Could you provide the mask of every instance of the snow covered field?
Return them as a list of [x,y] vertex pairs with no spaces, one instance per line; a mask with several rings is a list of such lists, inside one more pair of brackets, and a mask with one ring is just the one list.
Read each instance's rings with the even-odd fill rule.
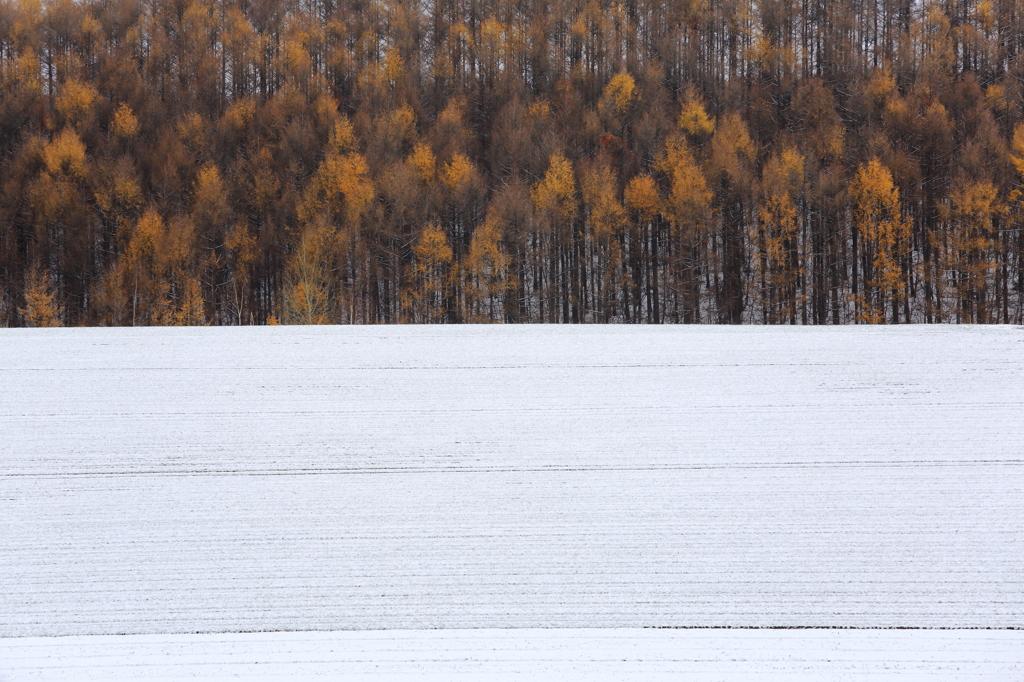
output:
[[[464,628],[636,628],[654,626],[1023,627],[1024,607],[1024,332],[1021,328],[414,327],[279,328],[0,330],[0,637],[260,631]],[[21,648],[73,640],[0,639],[0,657]],[[976,633],[986,642],[1023,641],[1018,632]],[[167,647],[180,640],[164,637],[138,646]],[[761,637],[714,630],[713,637]]]
[[1024,679],[1022,631],[790,630],[584,630],[465,630],[320,632],[0,639],[0,681],[17,682],[36,680],[79,682],[149,682],[190,679],[305,680],[316,678],[343,680],[452,680],[523,681],[574,680],[630,682],[837,682],[1012,681]]

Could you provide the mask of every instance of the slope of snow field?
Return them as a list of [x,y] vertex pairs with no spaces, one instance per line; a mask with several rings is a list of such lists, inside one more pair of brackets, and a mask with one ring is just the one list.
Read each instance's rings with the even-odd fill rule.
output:
[[343,679],[347,681],[424,680],[485,680],[489,682],[539,680],[737,682],[870,682],[979,681],[1008,682],[1024,679],[1024,631],[791,630],[582,630],[485,630],[375,631],[178,635],[96,636],[0,639],[0,682],[119,682],[183,680],[276,680]]
[[1022,627],[1024,619],[1024,329],[920,327],[894,328],[420,327],[0,330],[0,637],[260,631],[467,628],[636,628],[652,626]]

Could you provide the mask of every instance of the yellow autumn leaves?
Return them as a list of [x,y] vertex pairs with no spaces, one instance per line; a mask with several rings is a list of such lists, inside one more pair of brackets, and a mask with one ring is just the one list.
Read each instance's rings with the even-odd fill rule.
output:
[[898,316],[904,290],[902,283],[906,268],[907,242],[910,235],[910,223],[902,213],[898,190],[894,185],[891,173],[875,157],[859,168],[850,186],[853,209],[854,230],[863,250],[864,273],[863,290],[855,293],[858,319],[870,323],[882,322],[890,310],[894,318]]
[[[805,139],[793,134],[767,141],[739,113],[727,109],[714,115],[694,88],[685,89],[642,148],[632,124],[647,91],[622,71],[595,90],[584,126],[598,125],[573,145],[544,134],[564,112],[565,102],[541,99],[509,109],[524,166],[502,166],[471,140],[469,100],[453,97],[425,127],[410,104],[398,101],[373,115],[343,114],[333,96],[320,95],[291,126],[274,128],[284,138],[306,125],[315,129],[297,162],[294,150],[262,144],[255,133],[275,112],[252,96],[238,97],[213,122],[191,111],[166,126],[161,152],[182,160],[173,171],[142,172],[130,152],[145,141],[152,110],[113,103],[99,113],[94,91],[71,78],[59,85],[45,130],[27,137],[24,167],[30,171],[24,194],[36,234],[57,241],[102,221],[106,233],[88,237],[112,254],[87,285],[92,317],[120,324],[195,324],[261,320],[244,298],[264,297],[259,309],[287,323],[317,324],[353,320],[439,322],[527,319],[578,321],[640,320],[806,322],[810,305],[808,274],[826,248],[838,275],[828,319],[816,313],[813,321],[899,322],[928,313],[941,320],[992,321],[992,284],[1014,280],[993,275],[1008,249],[1005,232],[1023,223],[1024,126],[1018,125],[1008,146],[999,129],[1001,173],[953,172],[926,216],[906,162],[880,137],[848,140],[842,121],[821,113]],[[61,320],[62,276],[35,254],[19,275],[18,320],[41,326]],[[863,90],[885,116],[917,116],[899,96],[891,75],[881,69]],[[233,145],[245,146],[244,159],[233,164],[206,154],[214,129]],[[934,102],[918,111],[941,131],[950,119],[942,104]],[[81,125],[99,116],[108,157],[101,166],[95,154],[97,135]],[[928,286],[935,305],[914,300],[914,286]],[[78,206],[92,212],[72,229],[66,219]],[[400,62],[384,60],[388,79],[403,78]],[[741,303],[737,314],[723,314],[729,295]],[[858,144],[871,156],[857,163]]]

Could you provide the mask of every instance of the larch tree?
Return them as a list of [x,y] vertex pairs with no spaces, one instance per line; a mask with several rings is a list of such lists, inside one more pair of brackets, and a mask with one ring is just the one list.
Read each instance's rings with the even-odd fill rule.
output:
[[[682,317],[684,322],[698,322],[702,320],[701,303],[701,289],[708,251],[709,231],[712,215],[713,192],[708,185],[707,178],[682,134],[677,132],[668,137],[663,155],[655,165],[667,178],[669,189],[665,204],[665,213],[671,223],[674,240],[677,244],[675,259],[677,274],[682,291]],[[654,300],[654,322],[659,322],[657,274],[657,241],[653,239],[651,261],[654,274],[651,295]]]
[[745,303],[743,277],[747,257],[745,225],[749,224],[752,213],[755,182],[751,166],[756,157],[756,149],[746,124],[737,112],[729,112],[718,122],[710,144],[709,173],[714,189],[718,230],[712,242],[712,254],[719,262],[717,269],[721,274],[716,283],[716,297],[719,321],[734,324],[742,322]]
[[583,168],[582,197],[586,218],[591,256],[585,260],[592,263],[592,275],[590,279],[590,292],[585,291],[584,321],[610,322],[617,310],[619,294],[622,290],[624,230],[627,224],[627,212],[618,197],[618,185],[616,176],[607,159],[599,159]]
[[796,323],[799,300],[798,282],[803,268],[803,244],[801,239],[798,209],[798,194],[804,185],[804,157],[792,147],[788,147],[771,157],[765,165],[762,175],[757,225],[750,238],[755,252],[753,260],[755,275],[753,299],[758,302],[765,323]]
[[577,188],[572,164],[562,153],[556,153],[551,156],[549,165],[543,179],[533,187],[531,194],[540,221],[547,229],[542,236],[544,245],[553,251],[556,257],[551,258],[544,295],[549,321],[557,321],[560,310],[562,322],[578,321],[578,298],[570,282],[570,262],[572,250],[576,243],[576,221],[579,211],[576,194]]
[[994,283],[990,280],[998,265],[997,254],[999,243],[995,230],[996,218],[1005,212],[995,187],[991,182],[961,179],[952,190],[949,214],[951,226],[947,233],[949,237],[944,246],[946,250],[943,261],[947,270],[956,301],[955,309],[958,322],[984,323],[989,321],[992,290]]
[[430,224],[421,233],[414,248],[415,259],[411,271],[408,286],[403,296],[404,307],[409,320],[415,322],[437,323],[450,321],[451,308],[454,303],[453,292],[457,271],[454,265],[454,256],[445,231],[435,224]]
[[858,321],[873,324],[884,323],[891,311],[891,322],[899,322],[900,305],[905,290],[903,286],[904,266],[909,244],[910,226],[901,209],[898,188],[894,185],[891,173],[878,159],[871,159],[859,168],[850,185],[850,193],[853,200],[854,228],[859,236],[861,247],[861,268],[864,275],[864,290],[856,299]]
[[479,322],[502,321],[506,319],[507,298],[514,289],[515,281],[510,269],[511,260],[504,247],[504,237],[501,217],[493,210],[487,216],[483,223],[475,229],[467,256],[462,269],[465,285],[469,321]]
[[24,295],[25,306],[18,310],[27,327],[54,327],[61,326],[61,320],[62,308],[57,300],[50,284],[48,274],[40,266],[34,266],[29,272]]

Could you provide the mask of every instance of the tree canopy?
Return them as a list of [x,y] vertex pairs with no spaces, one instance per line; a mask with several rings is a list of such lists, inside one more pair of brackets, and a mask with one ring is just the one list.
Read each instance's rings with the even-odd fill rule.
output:
[[1017,0],[723,0],[98,0],[0,0],[0,325],[83,325],[443,322],[680,322],[825,324],[928,322],[1024,323],[1024,6]]

